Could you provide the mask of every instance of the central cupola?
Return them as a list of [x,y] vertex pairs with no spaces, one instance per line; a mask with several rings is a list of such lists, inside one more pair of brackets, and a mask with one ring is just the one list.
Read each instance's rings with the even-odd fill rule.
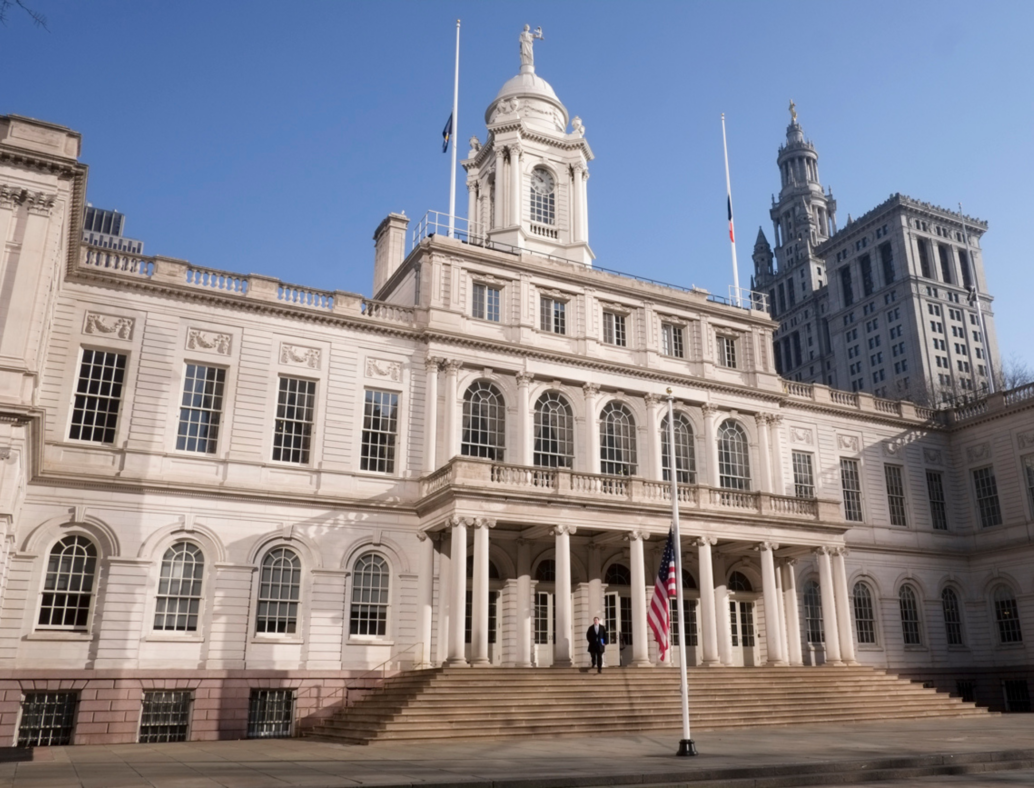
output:
[[485,112],[488,137],[484,144],[472,136],[468,158],[462,162],[467,174],[471,234],[487,240],[591,265],[594,257],[588,243],[587,198],[588,163],[593,158],[580,117],[570,121],[568,112],[549,83],[535,73],[533,40],[543,38],[541,29],[532,32],[527,24],[520,36],[520,72],[504,84]]

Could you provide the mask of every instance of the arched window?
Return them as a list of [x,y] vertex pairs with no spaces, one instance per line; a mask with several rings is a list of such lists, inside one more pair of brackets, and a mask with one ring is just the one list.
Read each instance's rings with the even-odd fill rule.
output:
[[691,573],[684,568],[682,574],[683,578],[683,585],[684,589],[690,589],[694,590],[698,588],[695,580]]
[[824,644],[824,636],[820,587],[816,581],[810,580],[805,584],[803,596],[807,641],[811,644]]
[[862,644],[877,644],[876,626],[872,592],[865,583],[857,582],[853,589],[853,604],[857,643]]
[[200,609],[204,559],[201,549],[191,542],[181,541],[173,544],[165,553],[162,560],[156,603],[154,625],[154,630],[197,632]]
[[631,585],[631,575],[628,567],[620,563],[610,564],[606,571],[604,582],[610,585],[617,585],[626,586]]
[[551,225],[555,224],[556,183],[552,174],[544,168],[538,167],[532,171],[530,181],[530,198],[531,220],[538,223]]
[[374,553],[369,553],[359,557],[354,564],[350,629],[350,635],[382,637],[386,635],[390,585],[390,574],[388,565],[384,558]]
[[913,588],[909,585],[903,585],[899,592],[899,604],[902,628],[903,641],[905,645],[922,645],[921,627],[917,596]]
[[38,626],[71,629],[85,629],[89,619],[96,568],[97,552],[95,545],[85,536],[73,535],[62,539],[56,543],[50,553],[44,585],[38,622]]
[[[689,484],[696,484],[696,476],[694,438],[692,427],[684,415],[676,413],[674,422],[676,467],[677,471],[676,478],[678,483]],[[669,444],[669,427],[668,418],[664,417],[661,428],[662,464],[662,479],[669,483],[671,479],[671,450]]]
[[556,571],[555,560],[551,559],[544,559],[537,565],[535,579],[540,582],[555,582],[556,576]]
[[742,572],[734,571],[729,575],[728,588],[731,591],[746,592],[752,592],[754,589],[749,579]]
[[750,490],[751,485],[748,443],[746,434],[741,426],[730,419],[723,422],[718,431],[719,484],[723,489]]
[[947,645],[952,646],[964,646],[960,605],[956,592],[952,588],[948,587],[942,591],[941,597],[943,617],[945,626]]
[[1002,585],[995,587],[994,598],[995,616],[998,630],[999,642],[1003,644],[1012,643],[1022,643],[1022,638],[1017,603],[1015,598],[1010,589]]
[[600,417],[600,447],[601,473],[622,476],[634,476],[636,471],[636,455],[635,422],[630,412],[620,402],[612,401],[605,406]]
[[547,391],[536,402],[534,414],[534,465],[541,467],[558,467],[571,468],[573,463],[574,447],[573,425],[574,421],[571,408],[565,398],[555,391]]
[[[490,560],[488,564],[488,576],[489,580],[499,580],[501,576],[496,564]],[[466,575],[469,578],[473,578],[473,565],[474,561],[473,556],[468,556],[467,560]]]
[[501,394],[492,384],[482,380],[471,385],[464,394],[461,454],[465,456],[481,457],[503,462],[505,441],[505,405]]
[[269,551],[262,561],[256,623],[256,632],[263,633],[293,634],[297,631],[298,609],[300,593],[301,563],[296,553],[289,548],[281,547]]

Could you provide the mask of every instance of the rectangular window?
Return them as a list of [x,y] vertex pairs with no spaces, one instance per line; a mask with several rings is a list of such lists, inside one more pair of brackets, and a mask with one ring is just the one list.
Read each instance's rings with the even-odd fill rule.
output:
[[501,292],[499,288],[493,287],[487,285],[474,283],[473,290],[472,317],[483,319],[494,322],[500,322],[500,300]]
[[662,354],[678,358],[684,358],[684,346],[683,331],[682,327],[672,324],[664,323],[662,326]]
[[566,334],[566,302],[557,300],[547,297],[542,297],[540,300],[540,329],[543,331],[560,334]]
[[247,738],[283,738],[290,737],[292,733],[294,710],[294,689],[253,689],[250,694]]
[[963,286],[968,290],[972,287],[973,283],[970,262],[969,254],[963,250],[958,251]]
[[880,244],[879,251],[885,285],[889,285],[895,281],[895,272],[891,243]]
[[216,450],[221,422],[225,379],[225,369],[187,363],[184,381],[176,446],[177,450],[213,454]]
[[395,461],[398,407],[398,393],[367,389],[365,395],[361,463],[361,470],[390,474],[395,472]]
[[274,435],[273,460],[301,464],[308,464],[310,457],[311,439],[314,417],[316,381],[285,377],[280,377],[279,383],[278,401]]
[[[546,645],[550,643],[551,623],[551,612],[553,595],[547,592],[536,592],[535,597],[535,643],[538,645]],[[613,633],[615,629],[609,627],[609,631]]]
[[30,692],[25,694],[22,704],[21,718],[18,731],[17,747],[60,746],[71,745],[75,721],[78,693],[74,692]]
[[810,453],[793,451],[792,456],[795,490],[796,498],[815,498],[813,459]]
[[897,526],[907,526],[907,519],[902,467],[895,465],[885,465],[885,476],[891,524]]
[[940,262],[942,278],[945,283],[954,284],[954,278],[952,270],[953,267],[951,259],[951,253],[949,248],[942,244],[938,244],[938,250]]
[[626,319],[624,315],[605,311],[603,314],[603,338],[605,343],[622,347],[626,346],[627,342],[626,335]]
[[921,272],[921,276],[928,279],[933,279],[932,270],[929,257],[929,252],[926,239],[916,239]]
[[850,268],[845,266],[840,272],[843,300],[844,306],[851,306],[854,302],[854,296]]
[[127,355],[96,350],[83,349],[78,381],[74,401],[69,439],[114,444],[127,360]]
[[1002,524],[1002,519],[998,496],[996,480],[993,468],[989,467],[974,469],[972,473],[975,487],[977,501],[982,527],[990,527]]
[[717,363],[721,366],[729,368],[737,368],[735,338],[718,335],[717,338],[717,346],[718,356]]
[[[688,635],[687,643],[691,647],[696,647],[698,643],[697,616],[697,600],[688,598],[685,624]],[[671,633],[671,646],[676,647],[680,645],[680,624],[678,602],[676,598],[670,598]]]
[[861,271],[864,297],[868,297],[874,292],[875,286],[870,256],[866,254],[859,259],[859,263]]
[[840,461],[840,466],[843,495],[845,519],[851,521],[862,521],[861,489],[859,467],[858,460],[843,458]]
[[934,530],[948,530],[948,525],[945,494],[942,473],[928,470],[926,474],[927,485],[932,524]]
[[187,742],[192,692],[183,690],[175,691],[144,691],[142,700],[140,729],[138,743]]
[[1006,709],[1009,712],[1031,712],[1031,705],[1028,684],[1026,679],[1005,679],[1002,683]]

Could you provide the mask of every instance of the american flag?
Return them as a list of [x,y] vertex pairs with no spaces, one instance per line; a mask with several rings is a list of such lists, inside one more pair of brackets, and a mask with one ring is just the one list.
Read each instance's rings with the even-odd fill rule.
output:
[[648,623],[659,646],[660,658],[663,662],[669,648],[671,622],[669,600],[677,597],[677,569],[675,561],[674,532],[670,529],[660,565],[648,614]]

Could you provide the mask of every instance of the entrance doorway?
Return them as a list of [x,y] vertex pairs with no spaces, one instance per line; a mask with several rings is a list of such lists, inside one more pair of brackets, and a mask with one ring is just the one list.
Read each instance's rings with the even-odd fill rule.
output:
[[604,576],[607,591],[604,595],[604,621],[609,637],[609,643],[605,655],[605,663],[614,666],[624,666],[631,663],[633,634],[631,588],[631,572],[625,564],[613,563],[606,570]]
[[738,666],[757,666],[757,640],[755,624],[755,606],[756,594],[748,578],[740,572],[734,572],[730,575],[728,586],[730,593],[729,610],[733,665]]

